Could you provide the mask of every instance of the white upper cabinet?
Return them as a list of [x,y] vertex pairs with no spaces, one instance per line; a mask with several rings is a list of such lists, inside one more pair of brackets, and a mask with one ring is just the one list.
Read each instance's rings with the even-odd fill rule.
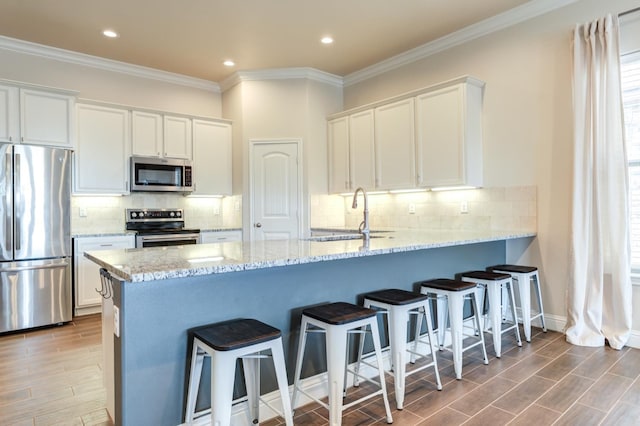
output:
[[424,187],[472,186],[477,187],[482,186],[482,93],[483,83],[476,80],[469,81],[420,95],[416,97],[416,125],[418,185]]
[[340,193],[351,190],[349,171],[349,117],[347,116],[328,121],[328,136],[329,176],[329,193]]
[[6,142],[56,146],[66,148],[74,148],[74,113],[75,95],[67,91],[30,88],[8,85],[0,85],[0,141]]
[[77,133],[78,143],[75,158],[74,193],[101,194],[128,194],[128,170],[130,145],[129,110],[98,105],[78,103],[76,108],[77,114]]
[[484,82],[467,76],[466,76],[343,112],[328,121],[329,165],[329,192],[338,193],[353,190],[360,186],[366,189],[385,190],[398,190],[420,188],[482,186],[483,169],[482,150],[482,105]]
[[190,159],[192,158],[192,119],[185,117],[170,116],[164,115],[164,148],[163,157]]
[[394,189],[402,189],[414,187],[416,183],[415,174],[415,157],[414,98],[408,98],[375,108],[375,147],[376,169],[376,188],[387,190]]
[[132,155],[165,158],[192,159],[192,120],[188,117],[165,115],[159,113],[135,110],[132,113]]
[[230,123],[205,120],[193,119],[193,169],[195,189],[192,195],[230,195],[232,191],[232,127]]
[[19,89],[16,87],[0,85],[0,142],[19,142],[20,121],[19,118]]
[[49,145],[68,148],[74,148],[73,125],[75,97],[67,95],[31,89],[20,89],[21,132],[21,142],[26,143],[44,145]]
[[375,169],[374,146],[374,111],[370,109],[349,116],[349,151],[350,189],[354,190],[359,187],[363,187],[366,190],[371,190],[375,188]]
[[328,122],[329,147],[329,193],[342,193],[362,187],[369,191],[374,188],[375,171],[373,142],[374,138],[373,115],[373,109],[338,118]]
[[131,115],[132,123],[132,155],[139,156],[161,157],[163,148],[163,118],[161,114],[134,110]]

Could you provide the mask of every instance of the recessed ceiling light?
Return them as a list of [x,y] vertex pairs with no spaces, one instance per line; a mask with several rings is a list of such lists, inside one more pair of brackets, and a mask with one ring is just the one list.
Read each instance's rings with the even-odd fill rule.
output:
[[104,30],[103,33],[103,35],[110,38],[114,38],[118,37],[118,33],[112,30]]
[[321,43],[326,44],[330,44],[334,42],[333,38],[329,36],[326,36],[321,39]]
[[225,60],[223,63],[225,66],[230,67],[234,66],[235,64],[235,62],[231,60]]

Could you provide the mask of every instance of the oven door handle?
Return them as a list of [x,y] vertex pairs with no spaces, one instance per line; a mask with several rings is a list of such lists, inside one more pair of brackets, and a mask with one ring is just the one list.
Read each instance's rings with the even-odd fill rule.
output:
[[199,240],[199,234],[175,234],[173,235],[144,235],[139,237],[143,242],[150,241],[163,241],[186,240]]

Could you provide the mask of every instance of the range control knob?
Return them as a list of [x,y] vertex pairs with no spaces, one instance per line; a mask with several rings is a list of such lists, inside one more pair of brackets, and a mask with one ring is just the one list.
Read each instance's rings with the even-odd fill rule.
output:
[[174,217],[175,215],[175,213],[174,212],[170,212],[169,215],[170,217]]
[[176,212],[176,216],[179,217],[181,217],[181,212],[177,211],[179,212]]

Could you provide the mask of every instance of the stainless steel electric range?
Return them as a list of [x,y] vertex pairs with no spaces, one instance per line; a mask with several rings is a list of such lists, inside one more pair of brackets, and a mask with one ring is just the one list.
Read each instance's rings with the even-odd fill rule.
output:
[[184,215],[182,209],[126,209],[126,229],[136,231],[136,248],[196,244],[200,243],[200,229],[185,229]]

